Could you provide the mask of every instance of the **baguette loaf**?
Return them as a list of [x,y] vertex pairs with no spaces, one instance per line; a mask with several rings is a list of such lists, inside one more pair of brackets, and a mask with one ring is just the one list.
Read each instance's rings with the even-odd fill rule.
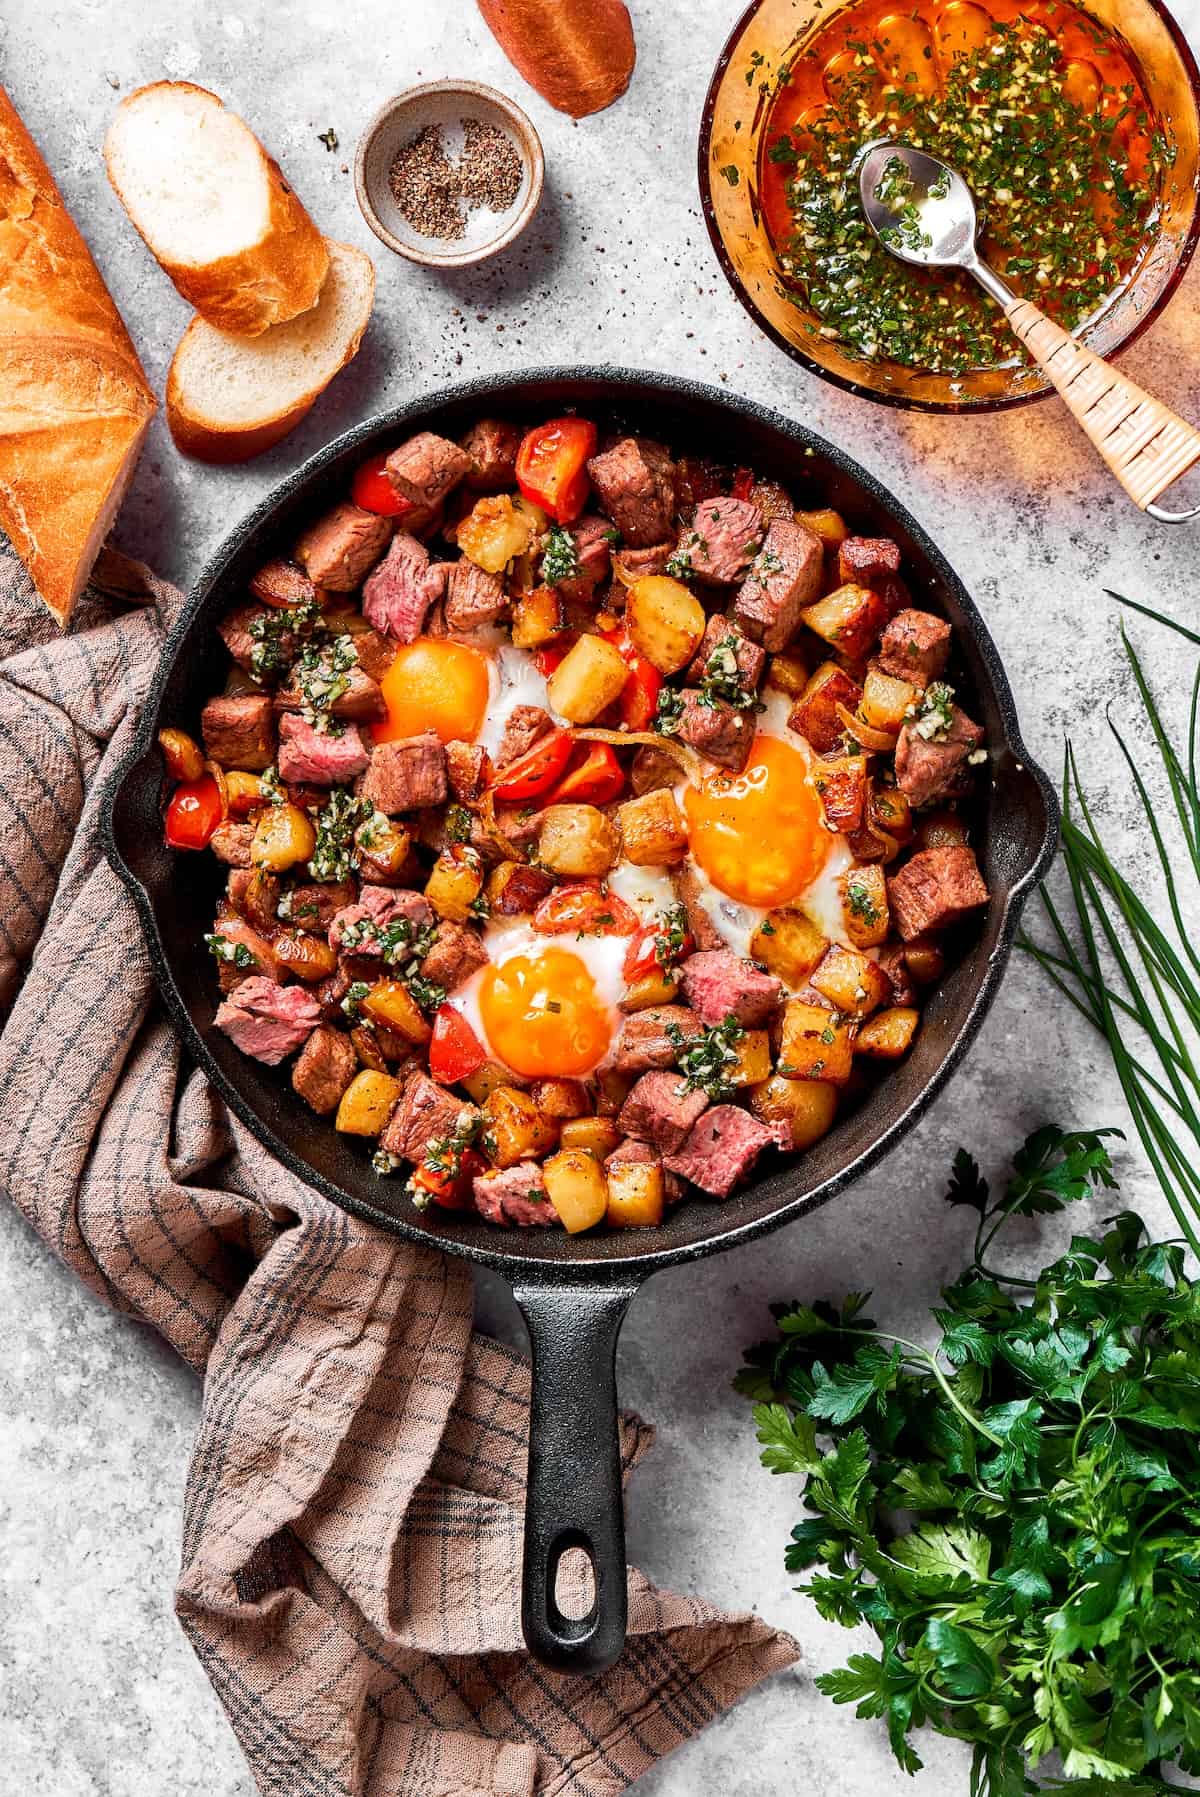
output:
[[105,139],[104,153],[109,179],[144,241],[181,293],[209,323],[222,330],[253,336],[314,306],[329,266],[325,243],[309,215],[250,129],[212,93],[188,81],[160,81],[135,91],[121,101]]
[[525,80],[555,108],[577,118],[606,108],[627,89],[635,65],[636,49],[630,14],[622,0],[478,0],[479,10],[505,54]]
[[0,87],[0,520],[50,611],[65,625],[118,509],[156,405],[123,322],[41,156],[5,91]]

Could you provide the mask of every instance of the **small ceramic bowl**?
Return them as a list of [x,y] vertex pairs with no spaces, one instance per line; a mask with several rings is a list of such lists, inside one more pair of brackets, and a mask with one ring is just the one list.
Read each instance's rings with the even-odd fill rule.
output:
[[[484,84],[447,80],[415,86],[387,102],[368,125],[359,142],[355,163],[355,184],[359,205],[368,226],[383,243],[405,258],[432,268],[459,269],[480,262],[510,245],[528,225],[540,203],[544,179],[544,156],[538,132],[522,109],[500,92]],[[515,200],[505,212],[498,214],[481,205],[465,213],[465,235],[455,239],[439,239],[418,233],[401,214],[388,180],[396,153],[429,126],[441,126],[451,159],[461,148],[463,118],[474,118],[501,129],[513,143],[523,161],[522,181]]]

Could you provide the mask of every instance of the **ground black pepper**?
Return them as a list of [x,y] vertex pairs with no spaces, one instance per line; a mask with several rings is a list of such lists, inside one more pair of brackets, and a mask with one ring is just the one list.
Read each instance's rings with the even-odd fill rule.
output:
[[465,208],[472,209],[482,206],[497,214],[507,211],[518,197],[524,172],[521,156],[511,139],[500,127],[472,118],[463,118],[464,146],[457,163],[448,156],[441,126],[431,125],[399,149],[389,173],[389,186],[403,217],[419,234],[448,241],[463,238],[466,227]]

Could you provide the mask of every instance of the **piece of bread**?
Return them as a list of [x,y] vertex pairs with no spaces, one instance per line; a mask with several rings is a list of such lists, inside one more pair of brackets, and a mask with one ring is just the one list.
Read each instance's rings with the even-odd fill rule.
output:
[[169,370],[166,394],[168,424],[177,445],[185,453],[209,462],[228,463],[246,460],[272,446],[299,424],[331,380],[356,354],[373,306],[375,275],[372,261],[357,248],[329,240],[330,270],[316,306],[305,314],[252,340],[217,330],[200,318],[193,319],[177,348]]
[[29,571],[42,599],[62,624],[66,623],[119,506],[156,404],[123,322],[41,156],[5,91],[0,87],[0,522]]
[[504,52],[520,74],[551,106],[576,118],[602,110],[614,102],[628,87],[636,61],[636,49],[630,13],[622,0],[477,0],[480,12]]
[[325,242],[303,206],[247,125],[212,93],[187,81],[160,81],[135,91],[122,101],[105,137],[104,156],[110,181],[148,247],[180,291],[209,323],[218,328],[251,336],[303,313],[315,304],[329,265]]

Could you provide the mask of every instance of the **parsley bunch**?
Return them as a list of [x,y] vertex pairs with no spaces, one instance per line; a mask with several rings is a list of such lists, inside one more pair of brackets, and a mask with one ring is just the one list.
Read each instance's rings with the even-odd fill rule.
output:
[[[932,1348],[879,1331],[863,1313],[865,1298],[777,1307],[778,1338],[751,1351],[737,1386],[753,1398],[764,1465],[802,1477],[808,1515],[795,1527],[785,1561],[828,1621],[873,1627],[881,1646],[816,1681],[829,1697],[885,1722],[896,1759],[911,1773],[922,1765],[909,1735],[924,1724],[973,1745],[970,1797],[1015,1797],[1045,1789],[1082,1797],[1155,1797],[1182,1789],[1169,1768],[1200,1773],[1200,1301],[1184,1272],[1181,1244],[1148,1241],[1141,1218],[1123,1211],[1028,1280],[989,1265],[995,1239],[1010,1217],[1055,1211],[1114,1181],[1103,1131],[1071,1134],[1049,1126],[1030,1137],[1014,1160],[1011,1181],[995,1203],[973,1160],[960,1149],[947,1199],[978,1213],[973,1260],[932,1313],[939,1339]],[[1059,1753],[1063,1776],[1037,1781],[1038,1764]]]

